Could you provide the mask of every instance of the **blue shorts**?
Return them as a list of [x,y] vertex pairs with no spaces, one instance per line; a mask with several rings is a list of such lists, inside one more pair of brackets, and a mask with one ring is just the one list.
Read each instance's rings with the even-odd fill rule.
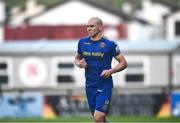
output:
[[106,114],[108,111],[111,99],[112,92],[112,88],[104,89],[90,88],[86,88],[86,91],[87,99],[91,113],[94,114],[95,110],[97,110]]

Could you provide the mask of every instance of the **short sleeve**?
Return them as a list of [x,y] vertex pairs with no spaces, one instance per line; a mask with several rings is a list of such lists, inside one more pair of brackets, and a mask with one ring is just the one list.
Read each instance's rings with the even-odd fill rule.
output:
[[112,56],[115,57],[121,53],[120,49],[117,43],[116,42],[112,42]]
[[81,48],[80,43],[81,45],[81,41],[79,39],[78,46],[77,53],[80,54],[82,54]]

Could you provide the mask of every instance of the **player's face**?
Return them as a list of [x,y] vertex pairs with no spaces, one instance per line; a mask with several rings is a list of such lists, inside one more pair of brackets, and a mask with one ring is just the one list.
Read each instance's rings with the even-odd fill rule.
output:
[[98,22],[94,19],[90,20],[89,20],[87,25],[86,26],[88,34],[90,37],[94,37],[97,36],[101,29],[101,26],[96,23]]

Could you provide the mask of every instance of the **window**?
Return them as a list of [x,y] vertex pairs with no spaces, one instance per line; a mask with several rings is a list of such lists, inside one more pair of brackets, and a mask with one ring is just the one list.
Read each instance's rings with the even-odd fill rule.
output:
[[58,67],[61,69],[66,68],[64,69],[70,68],[71,69],[75,66],[71,63],[62,63],[58,64]]
[[0,69],[7,69],[7,64],[5,63],[0,63]]
[[[132,54],[134,55],[127,54],[125,55],[126,59],[127,63],[128,63],[128,67],[124,70],[115,74],[113,74],[113,78],[115,82],[114,81],[115,86],[126,87],[131,87],[133,88],[146,86],[146,85],[150,84],[150,60],[148,55],[138,55]],[[113,67],[118,63],[115,59],[113,59],[112,66]]]
[[60,83],[70,83],[75,81],[73,75],[72,76],[73,72],[72,74],[74,68],[74,64],[72,63],[58,63],[58,69],[57,82]]
[[176,36],[180,35],[180,22],[177,21],[175,24],[175,34]]
[[75,83],[75,67],[73,61],[74,61],[74,57],[72,56],[73,57],[69,56],[64,56],[60,57],[57,57],[53,58],[52,63],[52,75],[53,79],[52,77],[53,82],[56,82],[53,84],[58,84],[63,83],[61,84],[68,83]]
[[64,82],[74,82],[74,79],[69,75],[58,75],[57,78],[57,80],[59,83]]
[[144,81],[144,75],[142,74],[127,74],[126,77],[126,81],[129,82],[143,81]]
[[7,73],[8,66],[6,62],[0,62],[0,84],[4,84],[8,83],[8,71]]
[[0,57],[0,84],[3,84],[4,87],[13,87],[12,81],[13,77],[13,75],[12,71],[13,73],[12,68],[12,59],[9,57]]
[[143,63],[128,63],[128,66],[125,77],[126,82],[130,83],[131,82],[143,82],[144,80],[144,74],[143,67]]

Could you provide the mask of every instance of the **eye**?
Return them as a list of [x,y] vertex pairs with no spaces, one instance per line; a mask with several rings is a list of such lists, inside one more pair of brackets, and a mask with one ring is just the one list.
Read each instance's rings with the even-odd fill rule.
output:
[[91,27],[91,28],[96,26],[94,25],[88,25],[85,27],[89,28],[87,27]]

